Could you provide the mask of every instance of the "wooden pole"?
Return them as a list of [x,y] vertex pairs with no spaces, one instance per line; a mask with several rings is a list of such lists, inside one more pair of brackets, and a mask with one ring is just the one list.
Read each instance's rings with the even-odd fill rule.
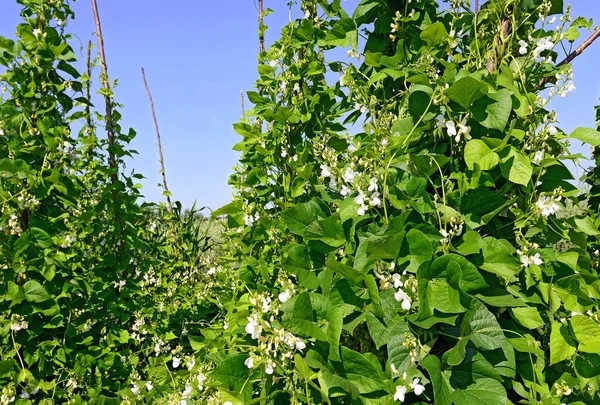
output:
[[159,153],[159,160],[161,167],[161,171],[163,183],[164,188],[167,193],[168,208],[171,213],[173,212],[172,201],[171,203],[170,192],[167,183],[164,160],[161,141],[161,137],[153,100],[147,81],[144,68],[142,66],[141,70],[144,83],[150,104],[153,119],[154,123],[157,140],[158,149]]

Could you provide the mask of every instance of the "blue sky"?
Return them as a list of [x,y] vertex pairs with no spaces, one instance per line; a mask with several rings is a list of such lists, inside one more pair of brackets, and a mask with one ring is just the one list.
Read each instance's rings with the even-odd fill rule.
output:
[[[168,183],[175,198],[188,207],[196,200],[198,205],[217,208],[229,201],[230,189],[226,182],[239,155],[230,148],[240,140],[231,127],[241,116],[240,91],[251,90],[257,75],[257,15],[256,0],[228,0],[220,1],[196,0],[98,0],[108,61],[109,75],[120,82],[115,91],[117,101],[124,104],[122,126],[134,128],[138,134],[131,146],[140,153],[127,167],[145,175],[143,193],[148,200],[162,201],[161,190],[155,185],[161,182],[153,123],[140,71],[144,66],[153,96],[161,130]],[[566,99],[557,99],[550,107],[557,109],[561,127],[567,132],[579,126],[595,127],[595,106],[600,98],[600,82],[597,78],[600,64],[600,41],[574,61],[576,91]],[[85,45],[90,38],[95,42],[93,17],[89,0],[80,0],[72,5],[77,19],[69,24],[69,31],[76,35],[75,49],[84,61]],[[288,22],[288,0],[265,0],[265,6],[276,11],[266,19],[268,43],[277,38],[280,28]],[[13,0],[3,0],[0,36],[13,37],[19,18],[20,6]],[[600,0],[573,0],[573,16],[582,15],[600,23]],[[342,3],[351,11],[359,0],[346,0]]]

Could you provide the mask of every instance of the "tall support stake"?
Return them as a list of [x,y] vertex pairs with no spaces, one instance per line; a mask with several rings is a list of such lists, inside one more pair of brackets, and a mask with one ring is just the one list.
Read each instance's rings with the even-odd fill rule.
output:
[[264,11],[264,0],[258,0],[258,10],[259,32],[259,50],[261,53],[264,52],[264,31],[263,27]]
[[118,169],[114,153],[114,139],[115,137],[113,125],[112,106],[111,98],[109,94],[110,89],[106,59],[102,32],[100,19],[96,0],[91,0],[95,23],[98,42],[99,53],[103,77],[103,86],[107,93],[105,94],[106,116],[106,125],[108,141],[108,145],[109,165],[113,172],[111,175],[111,180],[114,185],[117,181],[118,177],[117,176]]
[[479,10],[479,0],[475,0],[475,12],[476,14]]
[[244,94],[243,91],[240,91],[240,95],[241,107],[242,118],[244,118],[245,112],[244,98]]
[[91,50],[92,44],[91,39],[88,43],[87,55],[87,59],[86,63],[88,80],[86,87],[86,95],[88,103],[86,105],[86,113],[87,119],[86,119],[88,130],[90,132],[93,124],[92,122],[91,109],[91,78],[92,70],[91,63],[92,65],[91,58]]
[[168,208],[171,213],[173,212],[172,201],[171,203],[170,192],[167,183],[164,160],[161,141],[161,137],[153,100],[147,81],[144,68],[141,68],[142,76],[150,104],[153,119],[154,123],[157,140],[158,149],[159,153],[159,160],[161,167],[161,171],[163,183],[163,186],[166,192],[166,196],[168,204]]

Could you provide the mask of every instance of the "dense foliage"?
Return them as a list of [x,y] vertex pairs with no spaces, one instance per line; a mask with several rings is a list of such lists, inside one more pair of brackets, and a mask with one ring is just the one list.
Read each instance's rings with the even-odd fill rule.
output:
[[[442,8],[434,0],[363,0],[350,17],[337,0],[304,0],[300,6],[304,17],[284,27],[280,39],[259,55],[257,91],[247,93],[254,106],[234,128],[243,138],[235,147],[242,157],[230,181],[236,192],[231,203],[215,212],[211,221],[175,206],[141,204],[137,174],[124,175],[124,160],[133,154],[126,145],[136,134],[119,127],[119,105],[112,102],[112,123],[95,109],[86,91],[93,78],[78,73],[66,28],[73,14],[66,0],[17,0],[24,6],[16,41],[0,38],[2,97],[0,101],[0,260],[3,267],[0,288],[0,404],[123,404],[140,403],[181,404],[383,404],[395,402],[449,404],[591,404],[600,402],[600,282],[598,275],[597,167],[587,177],[592,192],[582,195],[565,163],[583,156],[569,153],[567,137],[600,147],[600,132],[582,127],[565,135],[547,104],[552,97],[566,98],[575,88],[570,64],[559,64],[557,46],[569,48],[593,22],[571,16],[560,0],[489,0],[475,14],[466,2],[454,0]],[[112,125],[116,141],[104,138],[103,127]],[[217,250],[214,229],[226,225]],[[338,49],[350,50],[341,58]]]

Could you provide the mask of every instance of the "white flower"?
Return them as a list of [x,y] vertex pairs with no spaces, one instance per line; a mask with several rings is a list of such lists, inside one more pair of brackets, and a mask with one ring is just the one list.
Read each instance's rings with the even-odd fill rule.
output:
[[180,366],[181,362],[181,360],[177,357],[173,357],[172,362],[172,363],[173,368],[178,368]]
[[[551,215],[556,214],[560,210],[560,206],[555,202],[558,200],[553,197],[544,196],[540,196],[536,204],[539,212],[542,216],[547,217]],[[560,200],[560,197],[557,199]]]
[[211,267],[207,272],[207,275],[214,275],[216,273],[216,269],[215,267]]
[[364,205],[364,197],[361,192],[357,197],[354,198],[354,202],[357,204],[362,205]]
[[556,16],[553,16],[548,22],[548,24],[553,24],[556,20]]
[[524,267],[528,267],[530,265],[539,265],[543,264],[543,262],[540,257],[540,253],[536,253],[536,254],[532,256],[522,255],[520,259],[521,262]]
[[291,293],[289,289],[286,289],[286,290],[278,295],[278,298],[282,303],[285,302],[290,299],[291,295]]
[[244,221],[247,227],[248,225],[249,227],[253,225],[255,221],[255,217],[251,215],[247,214],[245,214],[244,217]]
[[377,184],[378,180],[376,177],[372,177],[374,178],[371,178],[369,183],[368,190],[369,192],[378,191],[378,186]]
[[145,385],[145,386],[147,390],[147,391],[151,391],[153,388],[152,382],[151,381],[147,381]]
[[206,376],[202,374],[198,374],[196,378],[198,383],[198,388],[201,392],[203,389],[203,383],[206,379]]
[[270,66],[273,67],[277,66],[278,62],[277,60],[270,60],[269,63]]
[[132,393],[137,396],[138,395],[140,394],[140,390],[139,387],[138,387],[134,385],[131,389]]
[[274,370],[275,364],[271,359],[268,359],[266,363],[265,369],[265,373],[270,375],[273,374]]
[[222,404],[224,405],[232,405],[234,404],[230,401],[227,401]]
[[360,103],[356,103],[355,102],[354,109],[358,111],[359,110],[361,109],[361,105]]
[[393,399],[396,401],[404,402],[407,389],[405,386],[396,386],[396,391]]
[[402,309],[406,310],[410,310],[411,306],[411,300],[409,296],[400,288],[399,287],[397,291],[394,295],[395,299],[399,302],[401,302],[401,305]]
[[466,125],[466,118],[464,118],[458,125],[458,133],[457,133],[454,141],[459,142],[461,134],[467,141],[471,139],[470,131],[471,133],[471,127]]
[[366,214],[367,207],[363,206],[362,206],[357,209],[357,214],[360,216],[362,216]]
[[547,132],[548,130],[549,135],[553,136],[557,134],[558,132],[557,128],[555,126],[551,125],[547,127]]
[[248,369],[252,369],[254,366],[253,359],[252,357],[248,357],[244,362],[244,364]]
[[560,96],[563,98],[566,98],[569,94],[570,93],[576,90],[576,88],[573,82],[569,82],[565,89],[561,92]]
[[306,10],[304,14],[304,18],[307,19],[310,17],[310,11],[308,10]]
[[536,164],[540,164],[543,159],[544,153],[544,151],[542,150],[536,152],[532,160],[532,162]]
[[228,325],[229,326],[227,321],[226,320],[223,324],[223,329],[226,330],[228,329]]
[[353,183],[356,173],[350,168],[346,168],[346,169],[343,175],[344,180],[348,183]]
[[321,170],[321,177],[325,178],[329,177],[333,176],[332,175],[329,169],[326,165],[321,164],[320,166]]
[[248,323],[245,328],[246,333],[250,334],[253,339],[258,339],[262,332],[262,327],[259,323],[258,321],[258,317],[255,313],[252,317],[248,317]]
[[446,122],[444,116],[441,114],[439,114],[436,118],[436,125],[441,128],[443,128],[446,126]]
[[385,139],[382,139],[380,143],[384,148],[388,145],[389,141],[387,138],[383,138]]
[[410,386],[416,395],[420,395],[424,392],[425,388],[422,384],[419,383],[420,379],[418,378],[414,378],[412,384],[411,382]]
[[457,132],[456,125],[453,121],[447,121],[446,120],[445,125],[447,129],[448,136],[453,137],[457,136]]
[[367,111],[367,107],[365,106],[361,106],[360,111],[362,113],[368,112]]
[[534,59],[537,59],[541,56],[541,52],[545,50],[552,50],[554,47],[554,43],[548,38],[542,38],[537,42],[536,47],[533,52]]
[[305,343],[302,339],[298,338],[296,338],[295,345],[296,349],[300,350],[304,350],[306,348],[306,344]]
[[351,189],[344,185],[343,185],[341,189],[340,193],[343,197],[347,197],[351,192]]
[[518,44],[519,44],[520,48],[519,47],[519,52],[521,55],[525,55],[528,51],[528,45],[524,40],[520,40]]
[[37,28],[32,31],[32,32],[35,37],[39,37],[42,33],[41,29]]
[[300,85],[299,83],[295,83],[293,87],[293,91],[298,92],[300,92]]
[[26,391],[23,392],[23,393],[19,395],[20,397],[20,398],[24,399],[28,399],[30,398],[30,394]]
[[355,143],[349,142],[348,148],[348,152],[350,153],[354,153],[357,149],[355,145],[353,144]]
[[403,286],[403,282],[401,280],[401,275],[398,273],[396,273],[392,275],[392,279],[394,283],[394,288],[399,288]]
[[444,237],[439,241],[442,243],[449,243],[450,239],[450,235],[448,233],[445,229],[440,229],[440,234]]
[[381,205],[381,201],[379,197],[380,195],[380,193],[378,192],[374,192],[370,200],[369,205],[374,207],[375,206],[379,206]]

